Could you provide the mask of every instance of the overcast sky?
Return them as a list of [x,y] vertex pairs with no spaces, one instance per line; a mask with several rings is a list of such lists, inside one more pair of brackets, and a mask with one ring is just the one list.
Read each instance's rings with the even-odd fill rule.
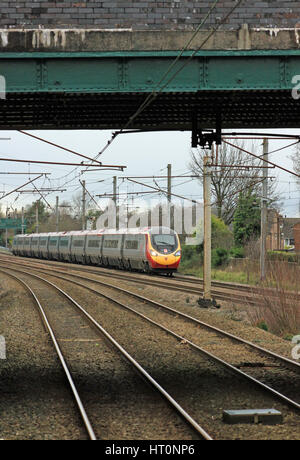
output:
[[[143,190],[141,186],[129,184],[126,180],[122,181],[121,176],[167,175],[167,163],[172,163],[172,175],[189,174],[189,168],[191,136],[190,132],[161,132],[124,135],[118,137],[100,158],[103,163],[128,166],[124,172],[101,171],[85,173],[82,178],[86,180],[87,188],[92,195],[112,192],[112,175],[118,175],[119,193]],[[10,158],[66,162],[82,162],[80,158],[14,131],[1,131],[0,138],[11,137],[11,140],[0,140],[0,158]],[[53,193],[47,197],[48,202],[54,206],[56,194],[60,197],[60,201],[70,200],[74,194],[79,193],[80,189],[78,174],[79,170],[73,171],[74,167],[35,165],[1,162],[0,172],[49,172],[51,181],[37,180],[36,185],[40,187],[63,187],[66,182],[67,193]],[[111,137],[111,131],[32,131],[31,133],[93,158],[103,148]],[[278,175],[278,189],[283,200],[282,214],[288,217],[299,217],[300,194],[295,183],[296,177],[284,172],[271,170],[270,175]],[[179,178],[173,180],[173,192],[187,197],[202,200],[202,188],[197,180]],[[34,177],[27,174],[23,176],[0,174],[0,191],[8,192],[19,186]],[[14,193],[1,201],[2,210],[7,206],[20,209],[40,196]],[[292,162],[289,158],[293,151],[293,147],[270,155],[270,160],[288,169],[293,169]],[[291,144],[293,140],[274,141],[270,141],[269,151]],[[278,132],[288,134],[300,134],[295,130],[263,130],[267,132]],[[161,187],[166,186],[167,180],[159,180]],[[154,186],[153,180],[140,180]],[[33,189],[32,185],[27,185],[26,189]]]

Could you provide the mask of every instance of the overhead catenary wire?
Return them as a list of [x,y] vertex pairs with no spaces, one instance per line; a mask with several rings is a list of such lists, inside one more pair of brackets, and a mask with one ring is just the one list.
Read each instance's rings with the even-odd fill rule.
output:
[[32,189],[20,190],[18,192],[19,194],[30,193],[28,194],[41,193],[50,193],[58,192],[62,193],[67,191],[67,189],[58,189],[44,188],[40,188],[37,190]]
[[[261,178],[263,179],[251,183],[244,187],[238,190],[231,194],[231,198],[236,195],[248,189],[250,189],[254,187],[254,186],[259,184],[263,182],[264,180],[264,178]],[[216,200],[215,202],[211,203],[212,206],[218,203],[217,202]]]
[[114,194],[112,193],[105,193],[97,195],[95,196],[99,197],[106,198],[117,196],[125,196],[125,197],[129,195],[140,195],[149,194],[162,193],[159,191],[141,191],[139,192],[127,192]]
[[79,181],[82,186],[85,190],[86,192],[89,196],[91,200],[95,203],[98,208],[102,211],[102,209],[100,205],[98,204],[94,198],[87,189],[85,184],[80,180],[81,181]]
[[[86,167],[87,165],[87,164],[81,163],[77,163],[57,162],[53,162],[37,160],[26,160],[11,158],[0,158],[0,161],[9,162],[29,163],[38,164],[59,165],[71,166],[82,167]],[[112,168],[116,167],[122,169],[126,169],[126,166],[105,165],[102,166]],[[95,167],[99,168],[99,164],[95,165],[88,165],[89,167]]]
[[[162,193],[165,194],[167,193],[167,191],[160,188],[158,188],[151,186],[147,184],[142,183],[132,179],[127,179],[128,181],[139,184],[140,185],[150,188],[154,190],[157,190]],[[189,201],[194,202],[192,203],[197,203],[197,201],[195,200],[190,199],[186,197],[177,194],[171,193],[169,193],[173,196]],[[203,203],[198,203],[201,204]]]
[[[264,162],[284,171],[297,177],[300,178],[300,175],[296,173],[295,172],[283,167],[268,160],[264,160]],[[244,149],[234,144],[230,143],[227,141],[223,140],[223,142],[231,146],[256,158],[261,160],[261,156],[256,155],[251,152]]]
[[85,155],[79,153],[55,143],[51,142],[47,140],[34,135],[29,133],[22,130],[19,130],[20,133],[27,136],[31,137],[35,139],[53,146],[57,148],[62,149],[72,154],[86,159],[93,162],[97,162],[98,164],[98,166],[103,164],[100,162],[96,160],[98,159],[93,159]]
[[[160,89],[159,92],[155,92],[152,97],[152,101],[150,98],[147,102],[145,101],[141,108],[137,112],[134,116],[130,118],[130,122],[132,121],[153,102],[153,101],[174,79],[187,65],[203,47],[216,32],[227,20],[235,10],[244,0],[239,0],[230,11],[207,36],[203,41],[199,47],[188,57],[186,61],[172,76]],[[124,130],[128,128],[128,123]]]
[[[164,191],[162,192],[160,193],[167,193]],[[76,185],[72,186],[75,187],[75,186]],[[272,153],[271,151],[270,153]],[[72,180],[74,180],[73,178]],[[154,191],[153,193],[155,193]],[[292,143],[292,145],[293,145],[293,144]],[[275,167],[275,166],[274,165],[274,167]],[[146,193],[146,192],[145,191],[145,193]]]
[[38,189],[33,182],[33,185],[36,190],[40,195],[42,200],[45,201],[45,202],[50,209],[53,210],[52,206],[49,203],[42,193]]
[[45,175],[50,173],[46,172],[29,172],[31,173],[25,172],[0,172],[0,175],[30,175],[28,176],[33,175],[38,175],[43,174]]
[[[144,111],[146,107],[152,103],[152,98],[156,98],[159,93],[163,91],[163,90],[175,77],[186,65],[186,64],[178,71],[168,81],[162,88],[160,86],[171,71],[195,38],[198,34],[203,26],[206,22],[213,11],[216,7],[219,0],[216,0],[190,39],[175,59],[171,64],[156,86],[150,95],[147,96],[147,97],[133,116],[131,116],[127,123],[123,129],[123,130],[127,129],[132,122]],[[202,44],[197,50],[197,53],[202,47],[206,42],[206,40]],[[219,28],[221,24],[217,27]],[[242,0],[240,0],[240,4]]]
[[1,200],[12,194],[16,192],[20,189],[27,185],[28,185],[41,178],[42,176],[43,178],[43,174],[41,174],[41,175],[29,181],[24,184],[23,184],[17,188],[4,195],[0,197],[0,201]]
[[[198,27],[198,28],[190,39],[189,41],[175,60],[171,65],[168,71],[163,76],[158,84],[154,90],[155,95],[156,94],[156,90],[170,72],[182,55],[184,51],[188,48],[192,41],[195,37],[200,29],[207,19],[206,17],[202,22]],[[200,49],[213,33],[215,33],[222,23],[226,21],[227,18],[242,1],[240,0],[228,14],[211,33],[204,41],[197,51]],[[79,153],[71,150],[45,140],[29,134],[30,133],[22,133],[43,141],[58,147],[75,154]],[[217,1],[216,1],[207,16],[208,17],[212,10],[216,7]],[[174,77],[173,75],[167,83],[168,84]],[[89,161],[95,161],[95,159],[89,159]],[[93,165],[84,165],[89,167]],[[66,176],[62,176],[65,177],[70,174],[69,172]],[[194,57],[192,55],[190,58]],[[185,62],[184,66],[187,64]]]
[[[96,159],[105,152],[114,141],[124,130],[128,129],[131,124],[156,98],[186,66],[190,61],[203,47],[207,42],[228,19],[244,0],[238,0],[231,10],[228,13],[207,36],[202,42],[200,46],[188,57],[186,61],[171,77],[164,85],[163,82],[178,61],[182,56],[208,19],[211,14],[217,6],[218,0],[216,0],[192,36],[176,58],[156,85],[154,89],[137,110],[129,119],[123,128],[118,132],[113,133],[111,138],[95,158]],[[160,88],[157,87],[163,84]]]
[[270,152],[269,151],[269,155],[283,150],[291,147],[300,143],[300,140],[298,140],[298,141],[288,145],[281,148],[279,148]]

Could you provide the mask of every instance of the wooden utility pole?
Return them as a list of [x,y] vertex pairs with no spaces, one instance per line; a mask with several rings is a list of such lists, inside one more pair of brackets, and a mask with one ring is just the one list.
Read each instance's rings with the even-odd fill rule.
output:
[[22,207],[22,222],[21,226],[22,230],[22,236],[25,232],[24,217],[24,207]]
[[59,232],[59,198],[60,197],[56,196],[56,232]]
[[168,195],[168,202],[171,203],[171,202],[172,194],[171,196],[172,188],[172,165],[170,164],[168,164]]
[[169,163],[167,167],[168,173],[168,195],[167,195],[169,210],[168,208],[169,216],[169,225],[171,229],[174,229],[174,211],[172,205],[172,165],[170,164]]
[[117,176],[114,176],[113,179],[113,200],[116,206],[117,202]]
[[39,201],[37,201],[36,204],[36,233],[39,233]]
[[203,160],[204,164],[203,171],[203,183],[204,205],[204,268],[203,272],[204,276],[204,300],[212,300],[211,291],[211,165],[211,156],[205,156]]
[[115,213],[116,220],[115,224],[117,230],[119,227],[119,218],[118,214],[117,197],[117,176],[114,176],[113,179],[113,202],[114,200],[116,215]]
[[[5,246],[7,249],[8,245],[8,233],[7,224],[7,220],[6,222],[5,237]],[[6,208],[6,221],[8,218],[8,214],[9,208]]]
[[268,189],[268,167],[267,169],[268,163],[264,160],[268,160],[269,143],[268,139],[264,139],[263,146],[263,177],[264,179],[262,185],[262,189],[261,212],[261,225],[260,258],[260,262],[261,280],[264,280],[266,276],[266,248],[267,226],[267,211]]
[[86,229],[86,185],[85,187],[86,182],[84,179],[82,182],[82,230],[85,231]]

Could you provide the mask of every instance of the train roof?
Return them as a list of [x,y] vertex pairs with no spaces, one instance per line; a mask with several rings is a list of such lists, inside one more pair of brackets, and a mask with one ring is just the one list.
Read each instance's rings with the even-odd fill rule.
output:
[[144,227],[142,228],[125,228],[117,230],[118,229],[109,229],[105,228],[96,230],[78,231],[60,232],[56,233],[54,232],[35,234],[16,235],[19,237],[42,237],[71,236],[94,236],[109,235],[113,234],[117,235],[126,234],[134,234],[132,235],[141,234],[158,234],[162,233],[167,234],[173,234],[177,232],[167,227]]

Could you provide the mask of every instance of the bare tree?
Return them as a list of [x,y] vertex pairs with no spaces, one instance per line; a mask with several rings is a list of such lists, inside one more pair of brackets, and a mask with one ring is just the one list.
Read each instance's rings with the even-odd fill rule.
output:
[[[292,159],[293,163],[293,168],[295,173],[299,175],[300,175],[300,143],[298,143],[295,148],[293,154],[288,158]],[[297,177],[296,182],[300,193],[300,177]],[[300,214],[300,200],[299,198],[298,211]]]
[[[238,149],[223,143],[214,159],[214,163],[220,166],[212,166],[212,185],[213,207],[215,209],[216,215],[224,221],[228,225],[232,223],[240,192],[251,188],[259,197],[261,194],[261,186],[262,176],[260,168],[263,161],[250,156]],[[199,181],[203,184],[203,158],[206,153],[202,150],[191,150],[191,160],[189,164],[190,169],[194,174],[199,176]],[[275,183],[270,184],[269,193],[273,206],[277,199],[275,196]],[[251,152],[257,155],[261,154],[259,146],[252,144]],[[238,147],[244,148],[244,143],[235,142]]]
[[[300,175],[300,144],[298,143],[293,153],[290,158],[292,159],[293,163],[293,167],[295,172],[299,175]],[[299,187],[300,185],[300,178],[297,178],[297,183]]]
[[[71,200],[72,210],[72,215],[76,218],[80,218],[82,214],[83,205],[82,198],[82,192],[78,192],[78,193],[72,196],[72,202]],[[86,197],[86,212],[93,208],[93,203],[91,198],[88,194]]]

